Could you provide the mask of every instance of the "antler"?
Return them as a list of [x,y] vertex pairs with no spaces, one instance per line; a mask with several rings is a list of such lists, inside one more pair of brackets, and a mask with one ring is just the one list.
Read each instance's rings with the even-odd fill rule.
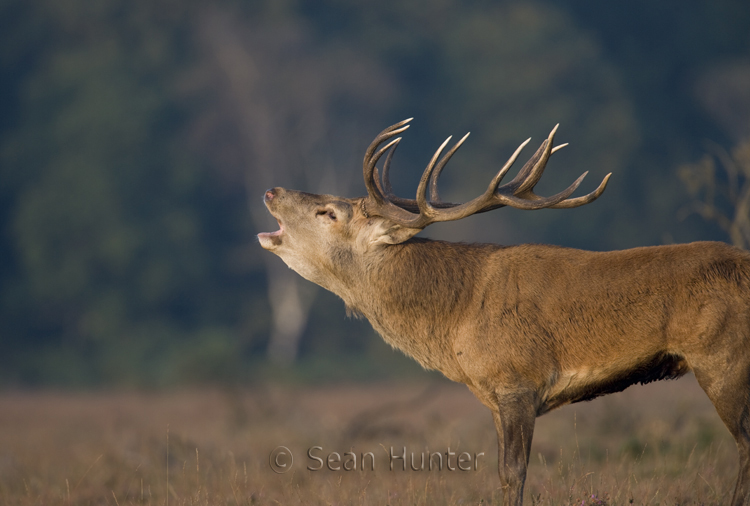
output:
[[[423,228],[434,222],[452,221],[505,206],[531,210],[546,208],[572,208],[587,204],[598,198],[604,190],[611,175],[607,174],[596,190],[582,197],[567,199],[578,187],[588,172],[583,173],[576,181],[563,191],[550,197],[540,197],[532,191],[540,179],[550,155],[568,144],[563,144],[552,148],[553,139],[559,125],[555,126],[547,138],[512,181],[500,186],[501,181],[530,139],[520,145],[492,180],[484,193],[470,201],[460,204],[440,201],[436,182],[445,165],[467,138],[468,133],[440,158],[442,152],[451,139],[447,138],[435,153],[426,168],[419,183],[415,200],[399,198],[393,194],[388,176],[391,159],[402,137],[397,138],[380,147],[385,142],[409,128],[408,123],[414,118],[409,118],[382,131],[368,147],[363,164],[364,178],[369,197],[362,202],[365,214],[385,217],[403,226],[411,228]],[[388,151],[383,168],[382,181],[375,164]]]

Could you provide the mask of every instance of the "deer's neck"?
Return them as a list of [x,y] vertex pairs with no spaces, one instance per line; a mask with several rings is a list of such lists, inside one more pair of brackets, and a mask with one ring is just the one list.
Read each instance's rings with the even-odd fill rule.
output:
[[350,308],[363,314],[388,343],[413,357],[425,367],[439,370],[452,379],[458,379],[461,373],[454,356],[453,343],[468,315],[467,309],[475,294],[484,258],[497,247],[481,247],[420,239],[413,239],[402,244],[387,247],[370,256],[364,256],[361,275],[355,278],[356,288],[343,298]]

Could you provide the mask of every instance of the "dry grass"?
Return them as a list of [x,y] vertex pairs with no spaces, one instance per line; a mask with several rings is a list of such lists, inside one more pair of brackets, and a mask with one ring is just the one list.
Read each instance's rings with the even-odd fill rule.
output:
[[[462,386],[439,382],[435,384],[391,384],[295,388],[268,386],[238,391],[198,391],[167,393],[0,393],[0,503],[4,505],[108,504],[113,505],[245,505],[250,504],[387,505],[500,504],[502,496],[496,472],[496,439],[489,412]],[[562,409],[538,419],[526,490],[527,504],[553,505],[632,504],[724,504],[730,498],[736,470],[736,451],[732,440],[692,377],[631,389],[623,393]],[[422,450],[482,453],[477,471],[389,471],[388,448],[415,453],[417,465]],[[318,464],[305,454],[312,445],[324,447],[321,453],[372,452],[376,459],[374,471],[309,471],[305,467]],[[269,468],[269,453],[279,444],[288,447],[296,457],[291,472],[277,475]]]

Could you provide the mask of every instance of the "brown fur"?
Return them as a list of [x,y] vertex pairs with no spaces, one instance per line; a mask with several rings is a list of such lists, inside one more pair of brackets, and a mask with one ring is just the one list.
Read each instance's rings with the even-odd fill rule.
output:
[[750,505],[750,254],[724,244],[707,242],[606,252],[592,252],[542,245],[501,246],[476,244],[458,244],[413,238],[387,219],[363,215],[361,200],[313,195],[276,188],[266,193],[266,205],[283,227],[280,233],[259,235],[262,246],[279,255],[293,270],[339,295],[350,309],[365,316],[388,343],[415,358],[423,367],[439,370],[449,378],[466,384],[493,413],[499,437],[499,474],[506,492],[504,504],[520,505],[535,417],[559,406],[622,390],[633,384],[678,377],[692,370],[737,442],[740,456],[740,470],[732,505]]

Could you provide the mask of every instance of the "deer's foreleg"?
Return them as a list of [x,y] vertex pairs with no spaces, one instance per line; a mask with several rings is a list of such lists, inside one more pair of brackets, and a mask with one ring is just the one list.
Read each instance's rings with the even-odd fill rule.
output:
[[496,398],[497,409],[492,412],[498,436],[498,460],[499,474],[504,492],[503,506],[521,506],[523,501],[523,492],[536,414],[533,393],[509,393],[499,392]]

